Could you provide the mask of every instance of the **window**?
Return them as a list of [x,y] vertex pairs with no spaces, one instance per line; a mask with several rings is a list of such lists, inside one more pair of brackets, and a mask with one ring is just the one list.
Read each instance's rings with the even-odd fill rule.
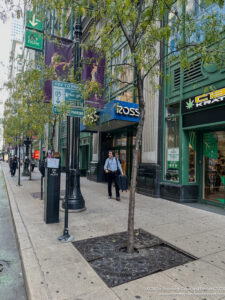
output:
[[189,182],[196,182],[196,132],[194,131],[190,131],[189,134]]
[[179,109],[179,103],[175,103],[167,106],[166,130],[166,136],[165,167],[165,179],[171,181],[178,182],[179,180],[179,115],[178,117]]
[[116,92],[122,90],[122,91],[117,98],[119,100],[129,102],[133,102],[133,89],[132,89],[130,84],[134,83],[133,82],[133,67],[129,64],[131,61],[129,49],[128,44],[121,49],[119,54],[118,57],[114,58],[112,61],[112,78],[114,82],[113,81],[112,88],[112,94],[118,93]]
[[171,104],[167,106],[167,116],[172,116],[178,114],[179,114],[179,103],[173,103],[175,104]]

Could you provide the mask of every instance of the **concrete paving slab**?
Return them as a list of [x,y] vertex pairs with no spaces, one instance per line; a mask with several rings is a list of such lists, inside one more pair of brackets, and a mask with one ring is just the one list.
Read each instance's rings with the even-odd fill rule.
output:
[[189,289],[194,292],[196,296],[208,299],[208,297],[215,297],[212,299],[217,300],[223,298],[225,295],[225,274],[224,270],[218,268],[202,260],[198,260],[189,263],[182,266],[179,266],[175,268],[164,271],[164,274],[174,280],[185,288]]
[[218,237],[212,235],[212,231],[208,231],[210,232],[194,234],[180,238],[182,237],[175,238],[171,238],[167,241],[179,248],[180,248],[195,256],[199,258],[210,254],[219,252],[220,251],[225,250],[225,242]]
[[183,223],[179,223],[165,224],[157,226],[152,226],[151,229],[153,234],[158,235],[162,238],[164,239],[177,238],[186,236],[198,233],[202,233],[207,232],[213,230],[218,227],[212,226],[206,226],[205,224],[189,222],[185,222]]
[[181,285],[170,278],[164,275],[164,273],[159,273],[148,276],[142,278],[113,288],[113,290],[121,299],[126,300],[136,299],[165,300],[175,300],[173,299],[179,300],[183,299],[194,300],[200,300],[197,296],[192,295],[190,291],[188,291]]
[[[50,271],[46,274],[46,279],[48,283],[48,286],[51,292],[52,299],[62,299],[79,298],[83,299],[84,296],[89,294],[96,293],[99,291],[111,294],[111,291],[97,275],[92,268],[89,267],[86,263],[81,261],[81,262],[54,266],[55,270],[54,272]],[[49,263],[45,266],[42,265],[43,269],[46,268],[46,273],[48,269],[49,270],[53,270],[51,265]]]
[[205,256],[202,258],[202,260],[207,262],[215,266],[224,270],[225,270],[225,251],[221,251],[216,253],[215,253],[211,255]]

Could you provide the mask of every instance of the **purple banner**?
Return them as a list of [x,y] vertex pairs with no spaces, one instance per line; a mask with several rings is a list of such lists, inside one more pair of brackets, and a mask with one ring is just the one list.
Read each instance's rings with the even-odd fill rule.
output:
[[83,82],[92,81],[96,82],[101,85],[100,86],[102,91],[98,94],[93,94],[90,98],[85,101],[85,104],[96,108],[104,108],[104,95],[103,91],[104,85],[104,77],[105,63],[105,59],[100,57],[94,50],[89,49],[88,51],[84,50],[83,55],[84,65],[82,73],[82,80]]
[[68,76],[72,66],[72,46],[73,42],[70,40],[53,36],[52,35],[51,39],[46,41],[45,50],[45,64],[52,67],[53,69],[53,75],[51,79],[45,81],[44,88],[44,102],[50,102],[52,98],[52,80],[63,81],[69,81],[69,80]]

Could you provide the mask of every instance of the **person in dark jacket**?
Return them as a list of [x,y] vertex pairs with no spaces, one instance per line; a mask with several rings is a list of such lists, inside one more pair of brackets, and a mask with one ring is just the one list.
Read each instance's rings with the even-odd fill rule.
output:
[[31,170],[33,173],[35,166],[35,159],[33,157],[31,160]]
[[114,156],[112,151],[109,151],[108,153],[109,157],[106,159],[104,167],[105,172],[108,174],[108,196],[110,200],[112,197],[112,184],[113,180],[115,182],[116,196],[116,200],[119,201],[120,201],[119,184],[119,175],[122,174],[123,174],[122,168],[119,160],[115,157]]
[[14,155],[11,163],[11,176],[15,176],[17,165],[17,159]]

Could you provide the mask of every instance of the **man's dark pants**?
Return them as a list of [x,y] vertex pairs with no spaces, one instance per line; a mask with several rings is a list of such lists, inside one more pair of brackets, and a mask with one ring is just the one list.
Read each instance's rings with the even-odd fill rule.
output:
[[14,176],[15,176],[16,171],[16,167],[12,167],[11,170],[11,175]]
[[116,197],[118,198],[120,197],[119,188],[119,176],[117,172],[109,172],[108,175],[108,195],[111,196],[112,196],[112,184],[113,180],[115,181]]

